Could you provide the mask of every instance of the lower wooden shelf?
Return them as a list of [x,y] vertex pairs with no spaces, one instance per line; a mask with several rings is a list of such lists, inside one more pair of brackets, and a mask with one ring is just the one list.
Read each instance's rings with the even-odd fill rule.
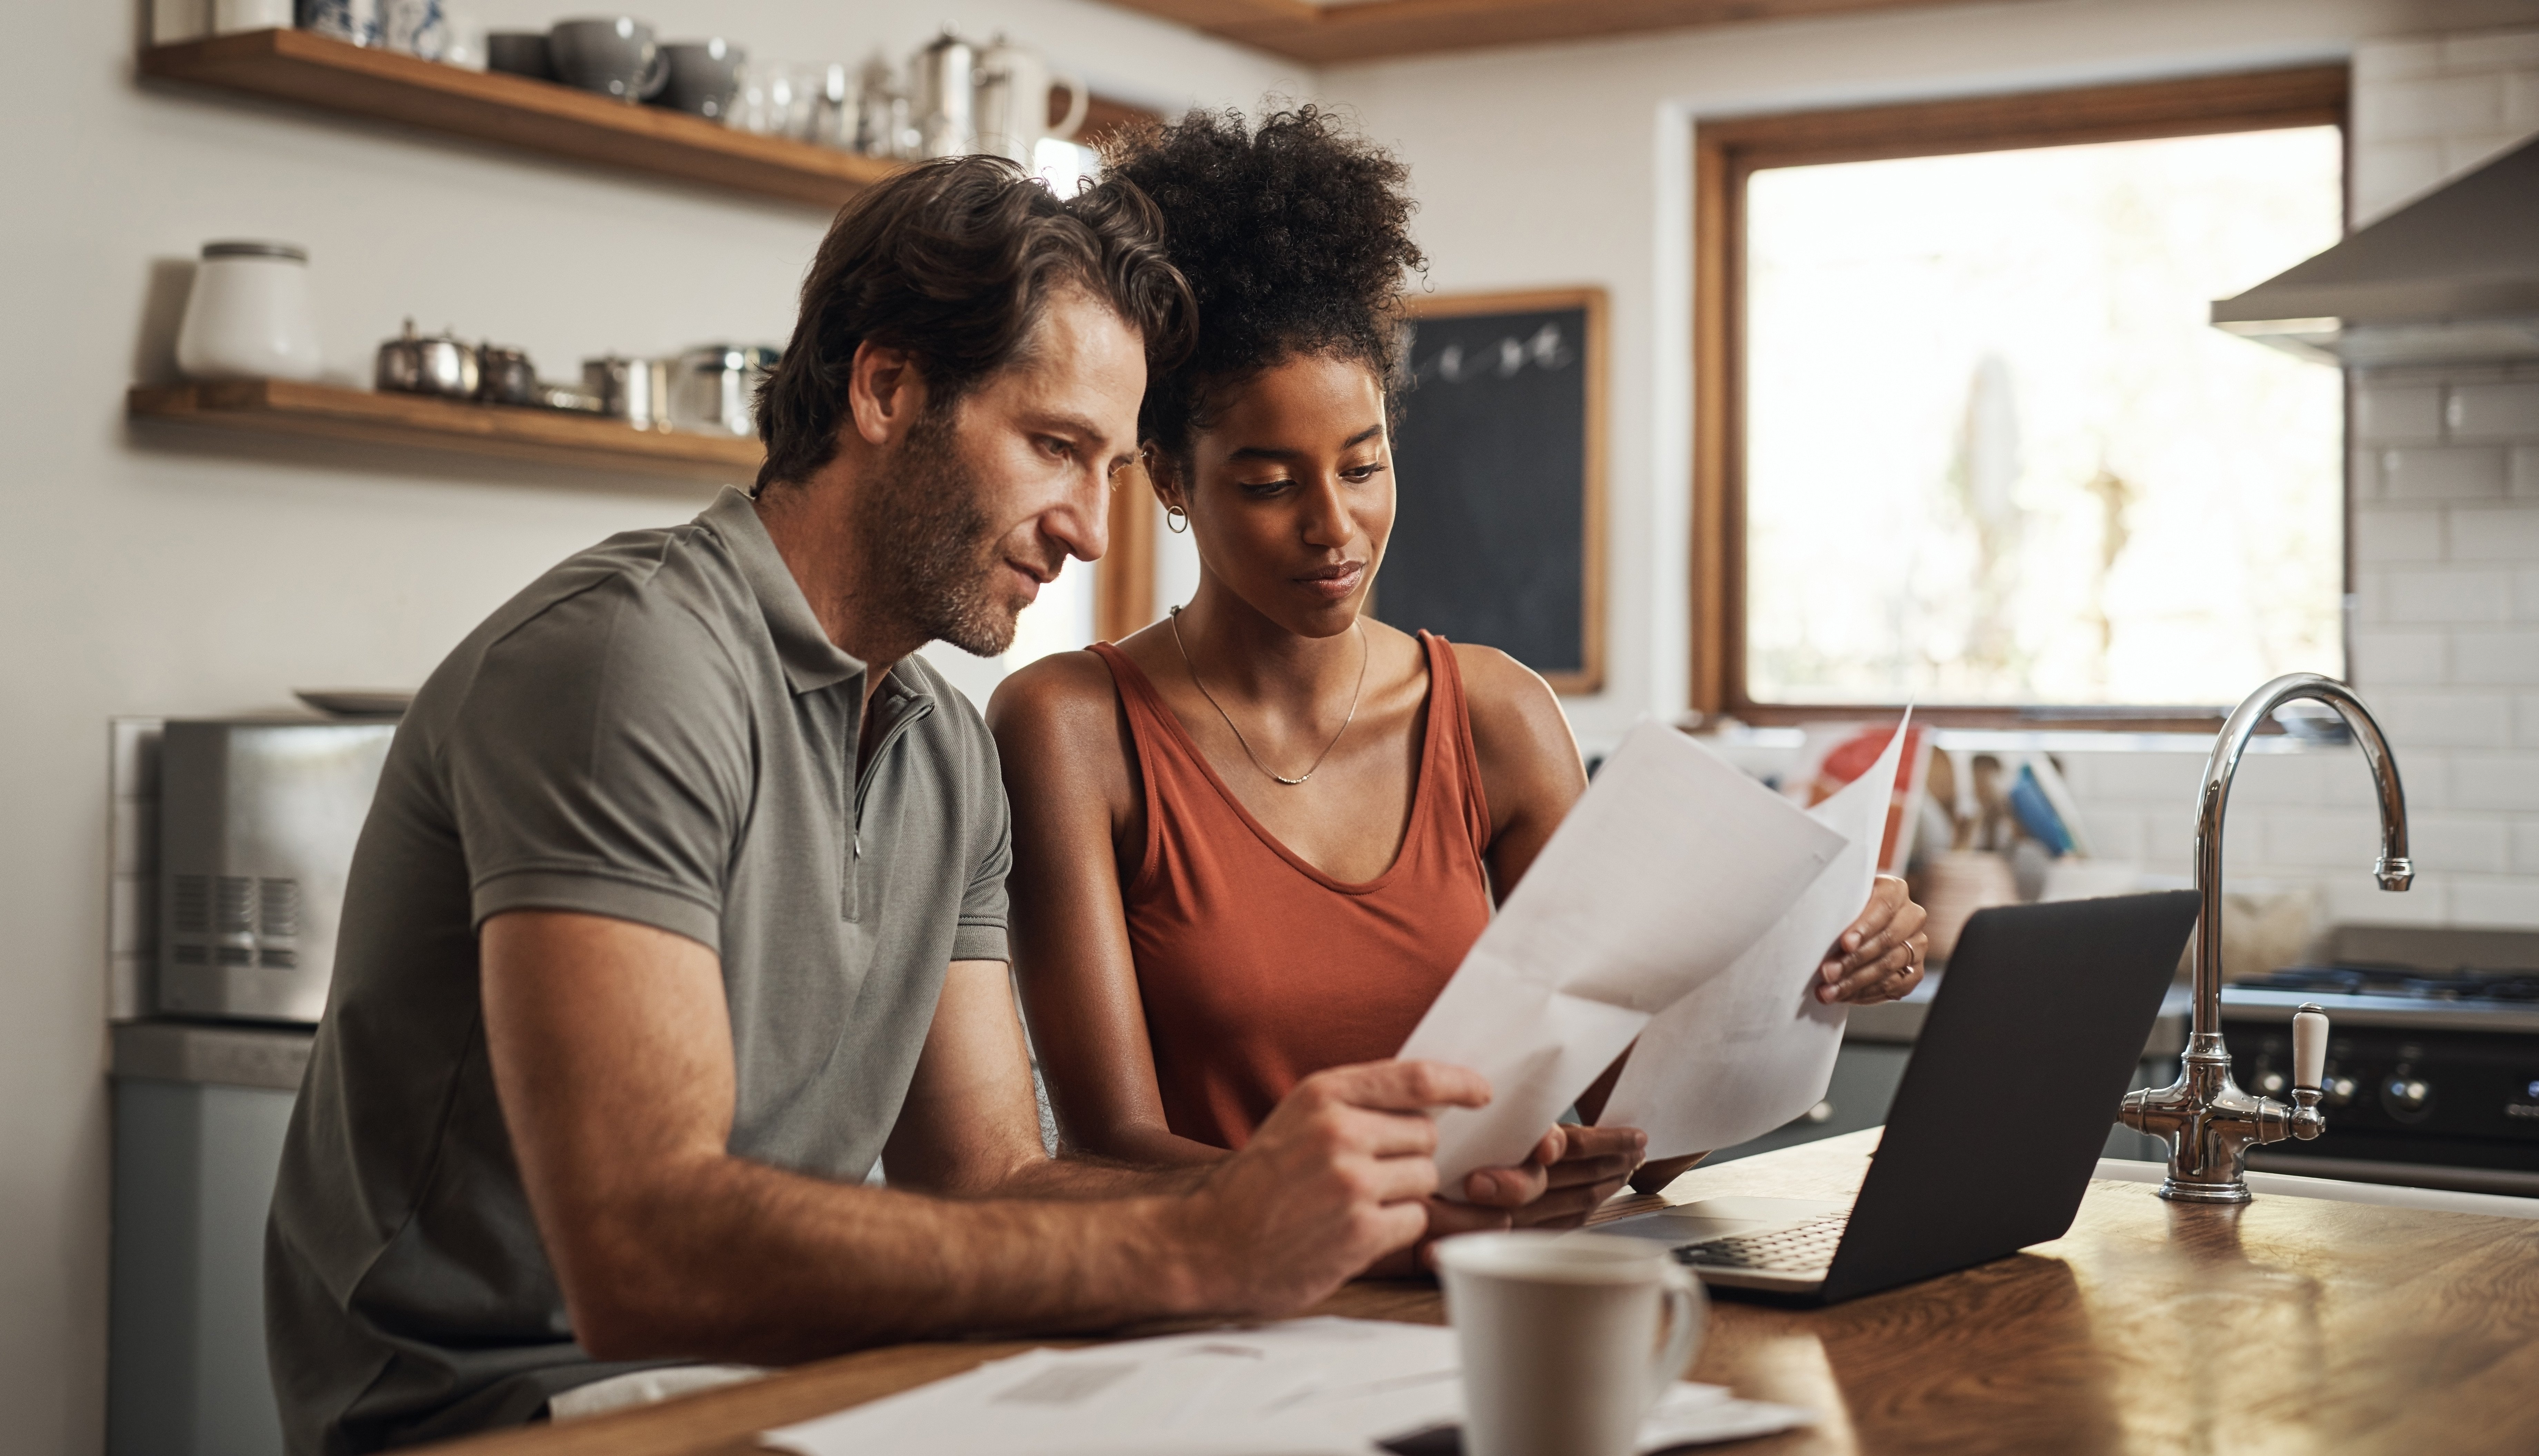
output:
[[133,387],[127,394],[128,418],[181,423],[244,431],[322,438],[386,447],[431,449],[598,471],[620,471],[721,484],[748,485],[764,458],[756,438],[643,430],[614,420],[558,411],[482,404],[275,379],[261,379]]

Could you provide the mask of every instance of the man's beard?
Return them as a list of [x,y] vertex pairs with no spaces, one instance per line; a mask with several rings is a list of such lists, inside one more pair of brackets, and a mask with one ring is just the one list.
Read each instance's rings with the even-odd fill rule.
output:
[[982,657],[1000,655],[1014,638],[1019,605],[998,590],[999,544],[981,506],[980,483],[957,454],[953,425],[956,406],[925,409],[879,476],[859,495],[855,532],[866,555],[863,573],[867,609],[889,615],[926,639],[939,639]]

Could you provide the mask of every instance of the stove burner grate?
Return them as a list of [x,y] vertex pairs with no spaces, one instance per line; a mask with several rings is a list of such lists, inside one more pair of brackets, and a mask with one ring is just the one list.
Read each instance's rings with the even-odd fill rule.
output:
[[2242,987],[2365,996],[2382,996],[2421,1001],[2489,1001],[2539,1003],[2539,971],[2459,969],[2451,972],[2432,972],[2412,967],[2377,965],[2293,966],[2234,982]]

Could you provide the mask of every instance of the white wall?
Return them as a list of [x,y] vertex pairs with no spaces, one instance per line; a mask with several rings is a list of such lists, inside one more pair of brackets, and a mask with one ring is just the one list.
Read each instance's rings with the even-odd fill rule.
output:
[[[2403,200],[2539,124],[2539,33],[2457,34],[2539,18],[2539,4],[2402,0],[2071,0],[1692,33],[1532,51],[1338,68],[1326,74],[1326,98],[1350,105],[1411,164],[1433,285],[1442,292],[1597,282],[1613,292],[1614,330],[1610,689],[1566,704],[1591,750],[1646,714],[1684,706],[1689,456],[1689,125],[1701,117],[2357,58],[2354,196],[2373,208]],[[2414,806],[2420,888],[2404,897],[2378,893],[2364,873],[2375,849],[2367,774],[2350,750],[2267,756],[2247,761],[2230,835],[2231,875],[2315,891],[2325,918],[2539,926],[2539,371],[2396,375],[2361,380],[2357,392],[2354,543],[2361,564],[2353,672],[2389,726]],[[2199,752],[2067,755],[2075,788],[2101,851],[2167,875],[2187,873]]]
[[[0,271],[9,338],[0,366],[7,534],[0,538],[0,923],[9,926],[0,990],[0,1452],[92,1452],[102,1446],[106,1228],[103,1003],[106,718],[123,713],[209,713],[286,701],[291,686],[416,683],[480,617],[553,561],[619,528],[684,519],[708,493],[562,472],[131,432],[120,416],[124,386],[167,365],[136,357],[155,267],[220,235],[278,236],[309,245],[329,364],[356,377],[403,315],[525,346],[549,374],[570,377],[584,355],[789,333],[797,284],[826,219],[814,211],[606,175],[273,105],[134,84],[132,4],[14,6],[15,78],[2,90]],[[947,21],[976,35],[1006,28],[1113,94],[1159,104],[1241,103],[1311,81],[1293,65],[1080,0],[926,0],[922,3],[658,0],[643,9],[671,35],[720,30],[769,58],[860,60],[876,43],[902,55]],[[548,0],[475,0],[465,8],[500,26],[535,27],[570,9]]]

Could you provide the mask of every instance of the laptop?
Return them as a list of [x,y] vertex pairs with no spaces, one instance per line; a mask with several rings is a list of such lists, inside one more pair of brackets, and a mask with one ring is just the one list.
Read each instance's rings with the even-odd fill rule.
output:
[[1661,1240],[1710,1288],[1779,1302],[1828,1304],[1983,1263],[2060,1236],[2069,1229],[2199,912],[2195,892],[2175,892],[1983,909],[1966,923],[1916,1041],[1869,1171],[1852,1201],[1724,1197],[1598,1225],[1595,1233]]

